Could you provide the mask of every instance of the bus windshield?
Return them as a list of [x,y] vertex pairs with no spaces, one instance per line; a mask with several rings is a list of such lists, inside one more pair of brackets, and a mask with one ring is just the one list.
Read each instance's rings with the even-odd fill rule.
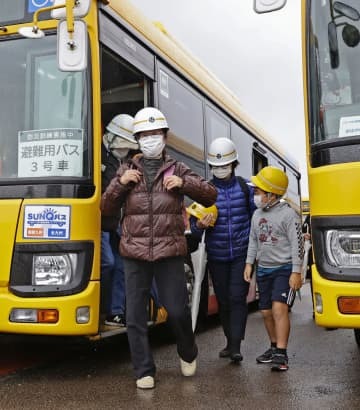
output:
[[360,137],[360,77],[359,72],[360,48],[357,44],[359,40],[360,20],[356,19],[360,8],[358,0],[347,0],[344,8],[344,4],[333,0],[311,1],[311,16],[308,22],[310,30],[309,47],[309,71],[311,123],[311,144],[334,141],[338,144],[346,143],[346,138]]
[[86,177],[90,175],[88,156],[89,138],[88,133],[89,111],[88,101],[90,101],[87,72],[60,72],[57,67],[56,46],[56,35],[49,35],[39,40],[19,38],[12,39],[8,37],[0,42],[1,67],[0,78],[2,96],[0,104],[0,184],[12,184],[22,178],[41,179]]
[[[33,17],[33,13],[41,8],[50,6],[54,5],[54,0],[13,0],[9,1],[5,0],[1,0],[1,5],[0,26],[23,23],[32,21]],[[51,19],[50,12],[47,11],[39,14],[38,16],[38,20]]]

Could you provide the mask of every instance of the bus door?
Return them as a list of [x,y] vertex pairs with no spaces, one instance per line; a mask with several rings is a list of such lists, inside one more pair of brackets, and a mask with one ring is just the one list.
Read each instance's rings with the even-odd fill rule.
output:
[[[146,106],[153,105],[153,89],[155,62],[155,56],[145,48],[131,35],[100,11],[100,60],[101,92],[101,117],[102,133],[106,132],[106,126],[117,114],[127,114],[134,116],[141,109]],[[152,298],[149,302],[149,323],[166,320],[166,315],[162,309],[158,310]],[[111,291],[111,285],[104,276],[101,280],[102,293],[101,298],[101,313],[105,315],[105,307]],[[124,331],[124,329],[109,329],[101,327],[101,337]],[[152,295],[155,291],[153,286]],[[99,139],[99,144],[103,143]]]
[[123,113],[134,116],[139,109],[153,104],[152,83],[155,77],[155,56],[138,42],[131,34],[120,27],[100,10],[99,19],[101,50],[100,48],[101,80],[101,119],[103,127],[107,125],[115,115]]

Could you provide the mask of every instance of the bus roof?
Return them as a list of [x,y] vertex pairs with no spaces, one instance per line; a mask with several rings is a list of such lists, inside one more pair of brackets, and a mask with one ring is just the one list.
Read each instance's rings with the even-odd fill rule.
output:
[[166,31],[162,25],[153,23],[143,15],[141,11],[137,8],[128,0],[111,0],[108,6],[101,6],[106,10],[111,9],[117,14],[133,29],[140,33],[148,43],[147,45],[155,51],[158,55],[171,62],[183,76],[190,80],[196,87],[211,98],[214,103],[223,108],[236,120],[240,122],[256,137],[271,149],[280,155],[288,165],[289,165],[295,170],[299,170],[299,165],[295,159],[291,157],[273,143],[269,134],[260,127],[256,125],[254,120],[246,113],[237,97],[213,74],[198,60]]

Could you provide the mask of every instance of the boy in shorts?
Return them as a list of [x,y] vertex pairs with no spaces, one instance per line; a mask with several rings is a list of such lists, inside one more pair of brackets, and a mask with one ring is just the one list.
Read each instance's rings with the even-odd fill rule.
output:
[[287,345],[290,331],[289,308],[292,304],[296,291],[302,287],[301,271],[304,249],[300,217],[285,201],[281,201],[281,197],[285,194],[288,186],[288,179],[285,173],[278,168],[271,166],[266,166],[257,175],[250,178],[254,188],[254,201],[257,208],[252,219],[244,277],[246,281],[250,282],[254,263],[257,262],[257,281],[259,293],[259,308],[262,314],[265,327],[271,343],[270,348],[256,359],[258,363],[271,363],[271,369],[275,371],[288,371]]

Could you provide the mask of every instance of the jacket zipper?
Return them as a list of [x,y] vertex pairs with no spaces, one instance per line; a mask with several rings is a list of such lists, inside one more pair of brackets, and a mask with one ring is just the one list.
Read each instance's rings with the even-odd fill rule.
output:
[[226,196],[227,209],[228,223],[228,227],[229,241],[229,245],[230,257],[232,260],[233,256],[232,237],[232,230],[231,213],[230,208],[231,208],[230,204],[231,204],[229,192],[227,189],[225,190]]
[[149,207],[149,215],[150,231],[150,235],[149,250],[150,260],[153,260],[153,192],[151,188],[151,192],[149,194],[149,200],[150,198]]

